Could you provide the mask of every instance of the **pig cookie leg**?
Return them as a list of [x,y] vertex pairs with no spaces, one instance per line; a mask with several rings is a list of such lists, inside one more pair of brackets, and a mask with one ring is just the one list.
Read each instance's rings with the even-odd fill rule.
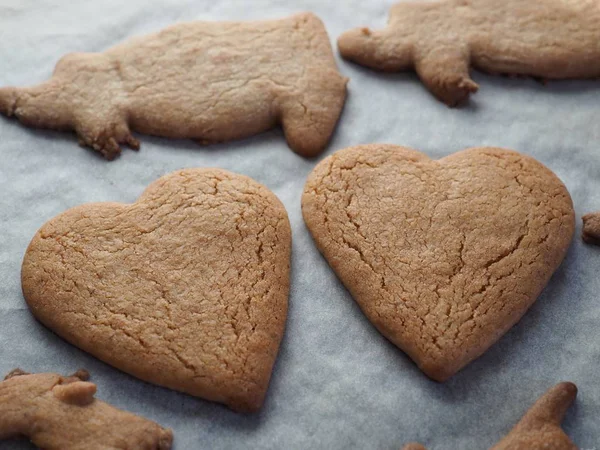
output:
[[296,105],[288,108],[283,112],[281,120],[282,127],[287,141],[290,148],[300,155],[308,157],[313,156],[321,152],[325,147],[328,141],[329,137],[323,129],[325,127],[322,123],[318,110],[312,108],[304,103],[298,102]]
[[298,154],[308,157],[314,156],[324,150],[334,131],[345,102],[347,79],[336,73],[326,73],[323,77],[310,79],[306,89],[311,91],[306,94],[297,94],[286,98],[280,105],[280,120],[288,145]]
[[138,150],[140,146],[139,141],[132,136],[127,122],[124,117],[116,115],[117,121],[113,118],[107,119],[99,115],[94,114],[78,116],[75,122],[75,129],[78,136],[80,145],[90,147],[99,152],[108,160],[114,159],[121,151],[120,144],[125,144],[133,149]]
[[460,104],[467,100],[470,94],[477,92],[478,86],[470,77],[469,73],[470,59],[469,49],[463,48],[454,48],[450,43],[448,47],[444,47],[434,50],[422,51],[415,61],[415,69],[420,78],[430,91],[440,100],[452,107]]
[[[68,106],[73,115],[73,124],[81,145],[86,145],[101,153],[107,159],[112,159],[120,153],[120,144],[125,144],[134,149],[139,149],[139,142],[131,135],[128,123],[128,113],[129,103],[127,92],[123,91],[122,82],[121,65],[119,61],[102,54],[74,53],[64,56],[57,64],[53,77],[57,79],[68,97],[73,99]],[[73,79],[79,80],[74,84],[69,83]]]

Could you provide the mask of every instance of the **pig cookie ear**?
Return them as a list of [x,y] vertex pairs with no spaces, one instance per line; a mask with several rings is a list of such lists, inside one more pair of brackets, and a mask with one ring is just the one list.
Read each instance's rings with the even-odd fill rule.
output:
[[88,371],[84,369],[78,369],[77,371],[72,374],[69,378],[76,378],[82,381],[88,381],[90,377],[90,375]]
[[90,376],[89,372],[83,369],[80,369],[71,375],[67,376],[62,376],[61,375],[59,384],[63,385],[79,381],[88,381],[90,377]]
[[82,381],[72,381],[65,384],[58,384],[52,388],[52,392],[57,399],[64,403],[73,404],[81,406],[87,405],[93,402],[97,387],[94,383]]
[[14,377],[25,375],[29,375],[29,373],[24,371],[19,368],[15,368],[5,376],[4,380],[7,380]]

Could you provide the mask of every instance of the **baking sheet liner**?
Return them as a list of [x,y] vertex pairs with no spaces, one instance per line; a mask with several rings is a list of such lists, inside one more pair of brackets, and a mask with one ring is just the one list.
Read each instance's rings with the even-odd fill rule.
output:
[[[97,397],[174,429],[175,449],[306,448],[339,449],[357,448],[396,449],[408,441],[420,441],[431,449],[486,449],[503,437],[540,394],[560,380],[574,381],[580,389],[576,404],[568,413],[563,427],[581,449],[600,448],[600,375],[600,298],[600,249],[584,245],[579,239],[581,214],[600,209],[600,81],[562,81],[543,85],[531,79],[512,79],[473,73],[481,91],[462,109],[450,109],[434,99],[412,74],[381,74],[338,60],[341,72],[350,78],[348,102],[328,151],[313,160],[301,158],[289,150],[279,129],[239,142],[203,147],[191,141],[141,137],[141,152],[126,150],[115,162],[107,162],[90,150],[79,148],[72,134],[28,129],[7,118],[0,121],[0,374],[19,366],[28,371],[71,372],[81,367],[89,369],[98,388]],[[28,311],[20,289],[20,263],[30,239],[45,221],[70,207],[93,201],[133,202],[148,184],[167,172],[186,167],[220,167],[253,177],[273,190],[287,207],[293,231],[293,258],[287,327],[264,408],[257,415],[239,415],[219,405],[144,383],[109,366],[63,341],[36,321]],[[301,218],[300,199],[306,176],[320,159],[345,146],[378,142],[411,146],[436,159],[467,147],[489,145],[511,148],[533,156],[553,170],[564,181],[573,198],[578,218],[576,236],[566,259],[526,317],[485,354],[443,385],[427,379],[402,352],[380,335],[361,312],[317,250]],[[384,26],[391,1],[246,1],[120,0],[65,2],[58,0],[0,0],[0,85],[33,85],[49,77],[58,58],[70,51],[100,51],[129,37],[157,30],[176,22],[190,20],[236,20],[276,18],[308,9],[323,19],[333,44],[342,31],[359,25]],[[25,441],[0,442],[0,450],[34,448]]]

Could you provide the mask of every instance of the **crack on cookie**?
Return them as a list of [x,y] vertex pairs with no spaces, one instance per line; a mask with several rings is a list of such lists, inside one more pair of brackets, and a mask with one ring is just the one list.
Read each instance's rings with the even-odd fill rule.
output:
[[501,262],[505,259],[513,254],[517,250],[518,250],[523,240],[529,233],[529,227],[530,219],[528,218],[525,223],[524,228],[526,229],[525,233],[521,234],[517,239],[515,243],[508,249],[502,252],[496,257],[488,261],[484,265],[484,269],[490,269],[490,267]]

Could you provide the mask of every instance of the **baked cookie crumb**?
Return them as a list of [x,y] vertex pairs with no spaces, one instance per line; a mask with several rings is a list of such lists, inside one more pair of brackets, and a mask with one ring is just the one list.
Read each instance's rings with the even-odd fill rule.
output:
[[583,225],[582,238],[586,243],[596,245],[600,245],[600,212],[595,212],[593,213],[588,213],[582,217]]

